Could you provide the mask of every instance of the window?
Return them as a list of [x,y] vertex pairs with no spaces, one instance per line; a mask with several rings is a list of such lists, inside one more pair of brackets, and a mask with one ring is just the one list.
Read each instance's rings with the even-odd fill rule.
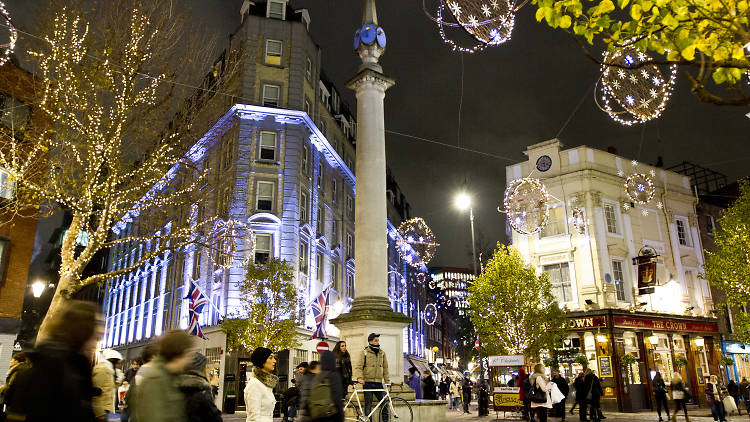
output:
[[688,224],[686,220],[677,217],[676,221],[678,240],[680,245],[685,246],[691,246],[690,241],[689,234],[687,230],[688,228]]
[[619,232],[617,222],[617,218],[615,210],[614,205],[610,204],[604,204],[605,217],[606,221],[607,228],[607,232],[611,234],[618,234]]
[[283,48],[283,42],[276,40],[266,40],[265,64],[272,65],[280,66]]
[[6,170],[0,167],[0,198],[9,199],[14,199],[15,187],[14,183],[10,177],[10,173]]
[[312,107],[310,102],[309,99],[305,98],[304,103],[304,108],[305,114],[306,112],[309,117],[312,113]]
[[550,265],[545,265],[542,270],[549,275],[552,286],[552,291],[559,304],[561,304],[572,301],[572,289],[570,279],[569,264],[567,262]]
[[354,297],[354,275],[350,273],[347,273],[346,288],[346,293],[348,297]]
[[301,273],[308,274],[309,266],[308,267],[309,258],[308,253],[309,249],[307,244],[305,242],[301,242],[299,252],[299,270]]
[[564,204],[555,204],[549,208],[549,216],[547,224],[544,227],[541,232],[541,237],[555,236],[567,233],[566,232],[567,220],[566,220]]
[[300,203],[299,212],[300,220],[300,224],[305,224],[308,220],[309,209],[308,206],[308,196],[306,192],[301,192],[300,197]]
[[233,132],[230,132],[224,135],[224,141],[222,147],[222,160],[220,165],[221,171],[225,171],[232,165],[234,148],[234,139]]
[[274,197],[274,183],[266,181],[257,181],[256,200],[256,209],[266,211],[272,211],[273,207]]
[[319,252],[319,253],[316,254],[316,264],[317,278],[318,282],[322,283],[324,278],[324,270],[323,263],[324,265],[323,258],[323,254]]
[[259,155],[261,160],[268,160],[272,161],[276,160],[276,142],[277,134],[273,132],[262,131],[260,137],[260,150]]
[[346,197],[346,205],[347,213],[348,217],[353,219],[354,217],[354,200],[355,199],[348,195]]
[[272,236],[269,234],[257,234],[256,236],[255,243],[254,260],[256,264],[266,264],[271,256],[271,244]]
[[338,230],[339,225],[339,221],[334,218],[332,221],[332,242],[334,245],[338,244],[339,236]]
[[614,280],[616,291],[616,296],[618,301],[626,301],[625,288],[625,282],[623,270],[622,261],[617,260],[613,260],[612,263],[613,278]]
[[305,71],[305,75],[308,82],[312,82],[312,63],[311,59],[308,57],[306,59]]
[[352,234],[351,233],[347,233],[346,240],[346,246],[347,256],[350,257],[354,257],[354,238]]
[[340,290],[338,286],[338,268],[337,264],[334,260],[331,264],[331,282],[334,289],[335,290]]
[[317,187],[321,189],[322,190],[324,190],[324,168],[322,164],[319,164],[318,166],[317,183]]
[[276,1],[270,0],[268,6],[267,17],[270,18],[283,20],[285,16],[285,2],[281,1]]
[[263,106],[268,107],[279,107],[280,90],[280,86],[268,84],[263,84],[263,96],[262,100]]
[[316,222],[316,233],[321,236],[324,232],[324,222],[325,212],[323,207],[319,207]]
[[716,227],[715,225],[715,221],[714,217],[709,215],[708,217],[707,215],[707,222],[706,233],[711,236],[713,236]]
[[336,138],[333,139],[333,143],[332,145],[335,151],[336,149],[337,153],[339,151],[340,143],[338,139]]
[[302,170],[304,174],[307,174],[309,170],[309,149],[307,145],[303,145],[302,150],[302,157],[301,162],[302,166]]
[[231,199],[232,201],[231,192],[231,187],[225,187],[220,195],[217,199],[217,213],[219,217],[224,217],[228,216],[231,205]]
[[335,178],[334,177],[331,181],[331,186],[332,198],[333,202],[336,202],[337,198],[337,182]]
[[346,162],[346,164],[350,171],[354,172],[355,171],[354,166],[353,160],[349,157],[347,157]]

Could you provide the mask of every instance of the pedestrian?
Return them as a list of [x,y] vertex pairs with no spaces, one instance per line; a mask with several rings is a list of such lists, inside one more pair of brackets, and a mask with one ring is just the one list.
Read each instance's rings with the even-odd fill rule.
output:
[[[746,412],[750,416],[750,384],[745,376],[743,377],[739,385],[740,395],[741,399],[745,402]],[[740,410],[740,408],[738,405],[738,414]]]
[[598,421],[606,418],[602,414],[600,402],[600,398],[603,394],[603,392],[600,381],[596,373],[589,368],[587,368],[584,377],[584,388],[586,392],[586,401],[589,408],[589,419],[592,421]]
[[[390,384],[388,364],[386,353],[380,349],[379,340],[380,334],[370,333],[368,337],[368,346],[364,349],[359,361],[354,368],[354,373],[358,382],[362,385],[364,390],[384,390],[382,391],[364,391],[365,403],[365,414],[371,414],[373,395],[379,402],[385,395],[383,382]],[[388,422],[388,414],[387,407],[383,414],[382,422]]]
[[426,370],[423,374],[422,385],[423,399],[428,400],[437,400],[436,385],[431,372]]
[[461,400],[461,389],[457,380],[455,376],[454,376],[451,383],[449,388],[451,396],[451,408],[454,410],[459,411],[459,404]]
[[7,416],[9,421],[43,422],[53,421],[60,422],[92,422],[96,421],[91,403],[95,392],[92,382],[92,372],[91,363],[96,345],[103,332],[103,321],[100,309],[94,303],[78,301],[66,301],[50,318],[47,337],[41,338],[35,349],[26,354],[31,366],[26,370],[18,373],[6,393]]
[[185,398],[178,386],[179,376],[188,368],[192,361],[192,356],[188,351],[193,345],[193,337],[181,330],[173,330],[167,332],[158,339],[158,354],[146,372],[141,375],[142,367],[137,374],[134,401],[129,403],[129,409],[132,415],[136,416],[137,422],[182,422],[186,421],[185,408]]
[[684,413],[686,422],[689,422],[689,418],[687,410],[686,403],[689,399],[690,395],[684,384],[680,373],[675,372],[672,377],[671,384],[672,396],[675,402],[675,409],[672,415],[672,421],[676,421],[677,416],[681,408]]
[[415,397],[418,401],[423,398],[421,386],[421,379],[417,370],[415,367],[410,367],[408,371],[409,373],[408,384],[411,389],[415,392]]
[[714,421],[726,422],[726,416],[724,406],[722,402],[722,396],[726,390],[724,386],[720,384],[716,375],[710,375],[709,380],[705,386],[705,391],[706,397],[709,403]]
[[575,407],[579,405],[579,420],[583,422],[587,420],[586,412],[587,411],[583,410],[587,408],[585,387],[584,376],[584,372],[580,371],[573,382],[573,387],[575,395],[575,400],[573,405],[570,410],[570,414],[574,414]]
[[204,355],[198,352],[192,352],[190,364],[184,374],[180,375],[179,380],[179,389],[185,397],[185,413],[187,417],[186,422],[222,422],[221,412],[214,403],[213,395],[211,391],[211,386],[208,380],[207,359]]
[[472,394],[473,384],[470,378],[470,372],[466,371],[463,378],[461,387],[463,395],[462,399],[463,401],[463,410],[464,414],[469,414],[470,403],[472,398]]
[[125,373],[124,377],[124,381],[126,381],[130,384],[132,384],[136,374],[140,367],[143,363],[140,359],[141,358],[137,358],[131,361],[131,366]]
[[299,405],[299,399],[300,393],[299,389],[302,377],[305,371],[308,366],[308,362],[301,362],[295,369],[291,382],[292,386],[284,393],[282,407],[282,422],[292,421],[296,418]]
[[[445,400],[448,396],[449,392],[449,385],[447,381],[446,377],[445,377],[440,380],[439,385],[439,396],[441,400]],[[450,402],[449,405],[450,407]]]
[[558,403],[552,405],[555,410],[555,416],[560,417],[563,422],[566,416],[565,413],[566,413],[565,409],[566,399],[569,394],[570,390],[567,380],[563,377],[558,369],[552,369],[552,376],[553,374],[552,380],[557,386],[559,390],[565,397],[563,400]]
[[736,408],[737,406],[738,416],[740,413],[740,408],[741,408],[739,399],[740,393],[738,384],[732,378],[727,385],[727,389],[729,396],[731,396],[734,401]]
[[544,374],[544,364],[539,363],[534,366],[534,373],[529,378],[529,384],[535,389],[542,391],[546,396],[546,402],[536,402],[532,401],[530,405],[531,410],[535,415],[537,422],[547,422],[548,410],[553,407],[551,397],[549,393],[552,389],[553,383],[547,380]]
[[299,413],[301,421],[306,422],[310,420],[309,415],[308,401],[314,378],[321,370],[319,361],[311,361],[305,369],[300,381],[299,391],[299,403],[297,411]]
[[344,387],[343,393],[345,397],[348,388],[352,383],[352,366],[351,357],[347,349],[347,345],[345,341],[338,341],[334,348],[333,352],[336,357],[336,366],[341,376]]
[[248,381],[244,391],[244,397],[246,405],[246,422],[273,422],[273,414],[276,402],[273,390],[276,386],[278,382],[278,378],[274,373],[276,366],[276,359],[273,353],[270,349],[263,347],[257,347],[251,355],[252,371],[252,375]]
[[[313,421],[320,422],[344,422],[344,413],[342,397],[344,388],[341,375],[337,367],[337,355],[329,351],[325,351],[321,354],[320,371],[313,378],[309,395],[307,399],[307,407]],[[323,415],[316,414],[322,410],[335,413]]]
[[533,415],[531,414],[530,401],[527,396],[530,386],[529,380],[524,368],[522,366],[518,371],[517,385],[520,387],[519,392],[519,399],[523,404],[522,415],[522,419],[527,420],[533,420]]
[[5,402],[5,394],[13,383],[17,375],[30,367],[30,365],[24,352],[17,352],[11,358],[9,367],[4,385],[0,386],[0,422],[5,420],[4,404]]
[[[159,345],[158,341],[152,341],[143,348],[140,355],[140,359],[143,363],[139,368],[135,375],[135,386],[143,379],[144,375],[150,371],[159,352]],[[131,389],[133,386],[131,384]]]
[[657,371],[652,381],[652,385],[656,403],[657,407],[657,412],[660,422],[662,421],[662,408],[665,410],[667,419],[670,419],[668,404],[667,399],[667,390],[666,385],[662,377],[661,373]]
[[93,386],[101,390],[101,394],[95,397],[92,404],[94,413],[98,420],[106,421],[108,413],[115,413],[116,407],[115,408],[118,387],[116,381],[116,369],[122,360],[122,355],[117,351],[110,349],[104,349],[101,354],[102,360],[93,368],[92,375]]

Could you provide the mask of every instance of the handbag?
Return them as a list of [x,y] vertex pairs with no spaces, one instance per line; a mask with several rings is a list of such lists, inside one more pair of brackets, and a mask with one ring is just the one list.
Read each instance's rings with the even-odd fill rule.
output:
[[685,394],[684,391],[680,390],[673,390],[673,391],[672,395],[674,400],[682,400],[685,398]]
[[547,403],[547,393],[540,388],[536,384],[536,380],[532,383],[531,383],[529,391],[527,395],[528,399],[532,402],[537,403]]
[[557,385],[553,383],[552,388],[550,392],[550,396],[553,404],[556,404],[564,401],[566,397],[562,394]]
[[732,396],[727,396],[721,401],[724,405],[726,413],[729,414],[733,413],[738,411],[736,404]]

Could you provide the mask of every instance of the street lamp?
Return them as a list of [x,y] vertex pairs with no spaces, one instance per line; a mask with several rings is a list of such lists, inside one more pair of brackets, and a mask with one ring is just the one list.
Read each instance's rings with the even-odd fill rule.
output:
[[37,298],[41,297],[42,294],[46,287],[46,283],[45,283],[41,281],[35,281],[31,286],[32,292],[34,297]]

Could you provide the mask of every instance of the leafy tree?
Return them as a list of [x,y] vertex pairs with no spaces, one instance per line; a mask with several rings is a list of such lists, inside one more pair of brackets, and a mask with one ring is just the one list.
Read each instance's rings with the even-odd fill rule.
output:
[[542,350],[551,350],[561,344],[568,321],[552,295],[549,279],[546,274],[537,275],[534,268],[524,262],[523,258],[517,250],[511,247],[506,247],[498,243],[498,247],[495,251],[493,257],[486,262],[480,275],[469,289],[470,317],[488,354],[521,354],[531,357],[538,357]]
[[726,304],[730,308],[740,308],[733,314],[736,340],[746,343],[750,343],[750,315],[744,311],[750,302],[750,181],[740,181],[740,196],[724,213],[718,221],[718,228],[714,233],[714,240],[716,247],[716,252],[706,251],[706,261],[704,265],[705,277],[712,285],[724,291],[726,296]]
[[[750,95],[743,91],[742,77],[750,68],[750,2],[744,0],[531,0],[537,5],[536,20],[545,22],[553,28],[559,28],[574,36],[588,57],[598,62],[586,44],[593,46],[596,41],[602,41],[610,51],[633,43],[639,49],[657,57],[652,61],[643,62],[638,65],[675,63],[683,67],[694,68],[694,72],[685,72],[694,93],[701,101],[724,105],[750,105]],[[716,85],[726,85],[730,90],[719,90],[720,95],[710,92],[707,86],[710,77]]]
[[290,349],[298,346],[296,328],[300,323],[296,312],[297,292],[294,281],[294,269],[287,261],[272,257],[266,264],[249,263],[245,278],[240,284],[240,293],[241,311],[231,316],[222,323],[222,329],[227,336],[228,347],[232,349],[242,348],[249,351],[261,346],[276,350]]

